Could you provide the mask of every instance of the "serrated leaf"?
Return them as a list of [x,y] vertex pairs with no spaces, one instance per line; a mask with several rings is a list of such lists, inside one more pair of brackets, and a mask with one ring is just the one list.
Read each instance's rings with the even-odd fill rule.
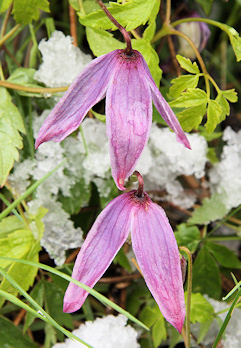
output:
[[144,39],[140,39],[138,40],[134,39],[130,42],[132,42],[133,49],[135,49],[139,51],[143,56],[146,62],[147,63],[153,78],[158,87],[159,86],[162,75],[162,71],[159,66],[159,58],[156,52],[153,48],[149,42]]
[[184,131],[189,132],[194,129],[198,129],[198,128],[202,121],[204,114],[205,116],[206,110],[206,105],[205,103],[200,105],[192,107],[191,107],[176,114],[181,125]]
[[174,99],[179,97],[181,93],[182,92],[188,88],[196,88],[198,84],[199,78],[199,76],[195,75],[183,75],[176,78],[171,81],[172,85],[169,90],[169,94],[170,98]]
[[221,114],[219,118],[220,118],[220,122],[224,121],[226,118],[226,116],[229,116],[230,112],[230,107],[228,102],[226,98],[221,94],[219,94],[216,99],[217,103],[221,106],[222,110]]
[[86,31],[87,40],[91,49],[93,53],[97,57],[110,52],[117,49],[123,49],[127,46],[126,45],[113,37],[113,34],[112,34],[101,29],[92,28],[87,26]]
[[196,2],[198,2],[202,7],[206,14],[207,15],[209,15],[210,12],[212,7],[213,0],[196,0]]
[[6,89],[1,87],[0,90],[0,102],[1,106],[0,113],[0,186],[4,185],[8,175],[13,166],[15,160],[18,160],[19,154],[17,149],[22,149],[23,145],[22,139],[19,133],[19,131],[25,134],[25,130],[21,115],[16,106],[12,103],[11,98],[9,94]]
[[187,108],[204,104],[205,104],[205,106],[208,101],[208,97],[205,91],[202,90],[198,88],[189,88],[185,91],[187,92],[183,92],[180,97],[175,100],[170,102],[170,106],[173,107],[183,108]]
[[32,1],[26,0],[14,0],[13,8],[14,18],[17,23],[25,25],[30,23],[33,19],[38,20],[39,18],[40,10],[42,10],[46,12],[50,12],[49,7],[49,1],[47,0],[30,0]]
[[186,58],[180,55],[177,55],[176,57],[181,67],[185,70],[193,74],[199,74],[200,72],[199,68],[198,67],[196,62],[192,62],[189,58]]
[[212,133],[218,124],[221,122],[222,108],[218,103],[216,100],[209,100],[207,111],[207,121],[205,125],[206,128],[208,133]]
[[193,270],[193,292],[199,292],[203,294],[206,294],[213,298],[218,299],[221,293],[221,280],[218,267],[208,248],[204,245],[197,257],[194,263]]
[[[214,314],[214,310],[211,304],[203,297],[201,293],[192,293],[191,296],[191,318],[190,316],[191,323],[204,323],[209,320],[213,319]],[[187,300],[187,292],[185,292],[185,300]]]
[[199,229],[195,226],[188,226],[184,223],[177,226],[177,232],[175,232],[175,237],[179,246],[183,246],[187,247],[190,251],[192,253],[194,253],[196,251],[197,247],[201,240],[200,233]]
[[5,318],[0,316],[0,327],[1,347],[4,348],[9,348],[13,347],[20,348],[36,348],[39,346],[32,341],[31,341],[28,335],[23,335],[21,331],[9,320]]
[[212,198],[207,198],[203,200],[202,205],[201,207],[195,209],[192,216],[188,221],[189,223],[196,224],[207,224],[211,222],[211,221],[215,221],[223,218],[228,212],[229,211],[223,202],[223,198],[221,194],[214,194],[210,197]]
[[233,102],[231,103],[237,102],[238,98],[237,93],[235,90],[236,89],[229,89],[231,90],[226,90],[222,91],[222,95],[231,102]]
[[161,317],[154,325],[152,331],[152,335],[154,346],[156,348],[160,346],[161,342],[167,338],[167,334],[165,324],[164,317]]
[[14,0],[1,0],[0,3],[0,13],[2,13],[6,11],[10,6],[13,1]]
[[[107,7],[110,12],[119,23],[126,28],[127,32],[147,22],[152,14],[153,9],[156,4],[156,0],[131,0],[122,4],[118,3],[110,2],[110,6]],[[85,26],[89,26],[95,28],[100,28],[106,30],[110,29],[115,31],[117,28],[108,18],[102,10],[85,15],[81,13],[78,13],[80,23]]]
[[237,269],[241,268],[241,263],[233,251],[222,245],[213,243],[207,243],[207,246],[214,256],[215,258],[218,262],[221,265],[228,268],[237,268]]

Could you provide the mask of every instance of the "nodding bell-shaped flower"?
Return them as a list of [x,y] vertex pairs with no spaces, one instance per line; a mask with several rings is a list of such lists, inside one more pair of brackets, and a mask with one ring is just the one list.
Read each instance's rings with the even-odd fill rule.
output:
[[[178,249],[174,234],[164,211],[160,206],[152,202],[149,196],[143,190],[143,180],[140,174],[136,172],[139,182],[139,188],[123,194],[112,200],[100,214],[89,232],[85,241],[79,253],[74,266],[72,277],[77,280],[90,287],[94,286],[104,273],[127,238],[131,231],[132,246],[141,271],[147,285],[158,305],[164,317],[180,332],[184,323],[185,313],[185,307],[181,265]],[[89,293],[74,284],[70,283],[65,294],[64,301],[64,312],[70,313],[78,310],[83,304]]]
[[48,141],[60,142],[79,127],[87,112],[97,103],[106,96],[106,121],[107,135],[109,139],[109,143],[112,174],[117,186],[120,190],[124,190],[124,180],[131,175],[142,152],[147,142],[152,122],[152,99],[158,111],[171,129],[176,133],[177,141],[190,148],[190,144],[170,106],[162,96],[151,75],[148,67],[141,53],[133,49],[128,55],[126,51],[118,49],[95,59],[85,68],[75,80],[66,93],[57,104],[44,122],[40,130],[35,144],[36,148],[42,143]]

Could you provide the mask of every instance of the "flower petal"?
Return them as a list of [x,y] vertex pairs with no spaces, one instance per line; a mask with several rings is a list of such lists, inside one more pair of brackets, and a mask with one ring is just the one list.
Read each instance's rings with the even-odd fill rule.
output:
[[189,142],[176,116],[167,102],[160,92],[153,79],[150,72],[148,67],[143,57],[142,58],[143,74],[146,78],[151,89],[153,102],[156,108],[164,120],[171,129],[176,133],[177,141],[181,143],[186,147],[190,149],[191,149],[190,143]]
[[178,248],[174,234],[164,211],[161,207],[157,205],[150,200],[148,204],[137,206],[134,212],[131,229],[132,241],[133,249],[147,285],[156,301],[164,317],[180,332],[182,328],[185,316],[185,307],[181,268]]
[[80,73],[64,95],[57,104],[44,122],[39,132],[35,145],[36,149],[41,143],[52,140],[53,141],[60,142],[71,133],[78,128],[86,114],[91,108],[91,107],[104,98],[109,82],[111,74],[114,72],[117,56],[117,51],[114,51],[95,59]]
[[120,49],[120,57],[114,74],[111,79],[110,86],[107,91],[106,96],[106,117],[107,135],[109,140],[112,174],[117,186],[120,190],[124,190],[124,180],[131,175],[142,152],[148,139],[150,131],[152,119],[152,105],[150,89],[145,79],[143,79],[139,52],[134,51],[134,57],[130,58],[122,57]]
[[[88,234],[86,239],[79,253],[74,266],[72,277],[90,287],[93,287],[103,274],[108,267],[120,248],[124,243],[130,231],[131,215],[131,207],[129,201],[129,194],[124,194],[119,196],[109,203],[105,209],[101,212]],[[70,283],[65,294],[64,301],[64,312],[70,313],[79,309],[82,305],[89,293],[72,283]]]

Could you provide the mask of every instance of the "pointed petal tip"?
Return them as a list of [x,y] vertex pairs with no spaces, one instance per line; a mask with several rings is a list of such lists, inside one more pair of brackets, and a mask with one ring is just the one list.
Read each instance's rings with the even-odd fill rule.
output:
[[64,301],[63,310],[64,313],[71,313],[76,311],[80,309],[80,307],[79,303],[73,302],[68,302]]
[[122,191],[126,190],[126,188],[124,186],[124,179],[123,178],[119,178],[118,180],[117,178],[116,184],[118,189]]
[[189,141],[184,132],[183,135],[180,136],[179,134],[177,137],[177,141],[182,144],[187,148],[191,150],[192,149]]

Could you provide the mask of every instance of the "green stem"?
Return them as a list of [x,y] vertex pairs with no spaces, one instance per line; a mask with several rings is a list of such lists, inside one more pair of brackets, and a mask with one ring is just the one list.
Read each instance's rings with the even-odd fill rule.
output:
[[235,298],[231,306],[230,307],[228,312],[222,325],[216,338],[212,347],[212,348],[216,348],[227,326],[230,320],[234,309],[237,302],[238,302],[241,295],[241,288],[237,293]]
[[237,236],[223,236],[209,237],[206,239],[210,242],[211,240],[211,242],[218,241],[230,241],[241,240],[241,237],[236,235]]
[[191,348],[191,341],[190,324],[191,304],[192,283],[192,255],[189,249],[183,246],[179,247],[180,248],[178,249],[182,251],[187,255],[188,261],[188,270],[187,289],[187,295],[186,314],[186,329],[187,343],[187,347],[185,348]]
[[[10,205],[9,201],[5,198],[3,194],[0,193],[0,199],[4,202],[6,206],[9,206]],[[22,218],[16,210],[17,209],[13,209],[12,211],[14,215],[16,215],[18,219],[22,222],[24,222]]]
[[0,81],[0,86],[16,90],[18,90],[33,93],[37,93],[45,95],[50,94],[66,91],[69,87],[70,86],[52,88],[32,87],[28,87],[17,84],[12,83],[7,81]]
[[171,24],[170,23],[171,11],[171,0],[166,0],[166,11],[165,22],[163,22],[167,25]]
[[22,25],[18,24],[12,28],[9,32],[0,39],[0,47],[17,31],[21,26]]

